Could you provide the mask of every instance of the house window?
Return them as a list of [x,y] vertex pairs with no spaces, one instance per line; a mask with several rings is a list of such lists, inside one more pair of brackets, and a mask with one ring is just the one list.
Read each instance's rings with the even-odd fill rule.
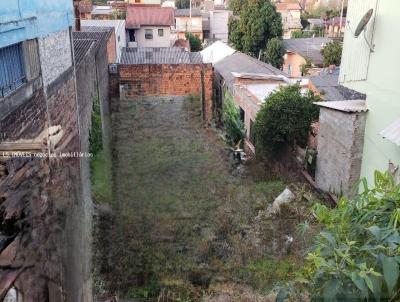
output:
[[153,38],[153,29],[145,29],[145,39],[152,40]]
[[240,119],[244,124],[245,120],[245,111],[240,107],[239,106],[240,110]]
[[252,145],[255,146],[255,136],[254,125],[254,121],[250,119],[250,126],[249,139]]
[[158,35],[159,37],[163,37],[164,35],[164,29],[158,29]]
[[19,43],[0,49],[0,97],[3,97],[14,91],[24,83],[26,78],[24,64],[22,47],[22,43]]

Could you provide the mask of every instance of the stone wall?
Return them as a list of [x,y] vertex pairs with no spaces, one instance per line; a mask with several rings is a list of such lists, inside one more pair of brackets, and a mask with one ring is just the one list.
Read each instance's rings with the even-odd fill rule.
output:
[[364,133],[366,117],[366,113],[349,113],[321,107],[319,122],[320,128],[318,138],[318,152],[316,172],[316,182],[319,188],[325,191],[328,191],[337,195],[352,196],[354,185],[358,180],[360,176],[362,155],[364,142]]
[[[156,65],[145,64],[141,65],[119,65],[120,94],[121,98],[129,98],[137,96],[184,96],[191,95],[202,96],[204,100],[203,104],[204,108],[204,117],[207,122],[210,122],[212,115],[212,90],[213,72],[211,64],[186,64],[168,65],[162,64]],[[202,85],[202,73],[204,81],[204,85]]]

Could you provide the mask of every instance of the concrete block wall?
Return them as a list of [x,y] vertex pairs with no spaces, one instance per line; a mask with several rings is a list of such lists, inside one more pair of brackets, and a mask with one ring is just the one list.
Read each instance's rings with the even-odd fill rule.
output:
[[315,180],[319,188],[330,192],[340,196],[342,195],[350,197],[354,191],[354,185],[360,176],[364,139],[364,133],[366,117],[366,113],[349,113],[321,107],[319,123],[320,127],[318,138],[318,154]]
[[202,72],[204,75],[204,116],[206,121],[210,123],[212,116],[212,90],[213,72],[211,64],[180,64],[172,65],[161,64],[157,65],[149,64],[141,65],[119,65],[119,71],[120,93],[120,98],[131,98],[137,96],[182,96],[193,95],[202,96]]

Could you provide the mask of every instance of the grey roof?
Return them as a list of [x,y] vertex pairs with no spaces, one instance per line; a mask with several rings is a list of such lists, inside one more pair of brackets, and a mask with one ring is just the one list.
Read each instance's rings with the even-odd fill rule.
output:
[[288,76],[287,74],[280,70],[266,63],[260,61],[243,53],[239,52],[235,52],[235,53],[225,58],[214,64],[214,68],[224,79],[228,87],[232,90],[235,77],[231,72],[242,73],[260,73],[268,75],[279,75]]
[[367,112],[368,110],[365,100],[348,100],[344,101],[339,101],[325,102],[327,101],[319,102],[315,102],[314,104],[318,105],[318,106],[327,108],[344,112],[350,113],[354,113]]
[[186,52],[183,48],[177,47],[160,47],[156,48],[148,47],[139,48],[123,48],[121,58],[121,64],[202,64],[202,57],[200,53],[194,52]]
[[73,32],[74,55],[76,64],[79,65],[85,56],[89,51],[92,47],[97,48],[103,43],[108,40],[111,35],[115,30],[111,27],[95,27],[95,29],[91,27],[90,28],[86,27],[82,27],[82,31],[77,31]]
[[380,133],[383,137],[389,140],[394,143],[398,146],[400,146],[400,119],[397,119]]
[[288,39],[284,39],[283,42],[285,49],[289,52],[294,52],[300,55],[305,58],[307,57],[311,59],[312,63],[315,65],[322,65],[323,59],[321,52],[322,46],[333,41],[329,38],[317,37],[319,38],[310,38]]
[[339,78],[340,70],[341,69],[337,68],[330,73],[329,69],[325,69],[317,76],[313,76],[309,78],[315,87],[319,90],[323,97],[327,101],[334,101],[357,100],[366,100],[366,95],[350,89],[339,84],[338,80]]
[[[181,17],[190,16],[190,10],[191,9],[176,9],[175,12],[175,17]],[[191,15],[194,17],[198,17],[202,16],[201,11],[198,9],[194,8],[194,10],[192,7],[192,13]]]

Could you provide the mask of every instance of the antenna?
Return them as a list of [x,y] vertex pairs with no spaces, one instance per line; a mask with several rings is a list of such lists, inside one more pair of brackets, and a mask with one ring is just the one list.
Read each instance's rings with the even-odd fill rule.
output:
[[371,44],[368,40],[366,36],[366,34],[367,26],[373,14],[374,10],[370,8],[360,21],[354,33],[353,34],[355,38],[358,38],[362,32],[365,40],[369,47],[371,52],[374,52],[374,45]]

